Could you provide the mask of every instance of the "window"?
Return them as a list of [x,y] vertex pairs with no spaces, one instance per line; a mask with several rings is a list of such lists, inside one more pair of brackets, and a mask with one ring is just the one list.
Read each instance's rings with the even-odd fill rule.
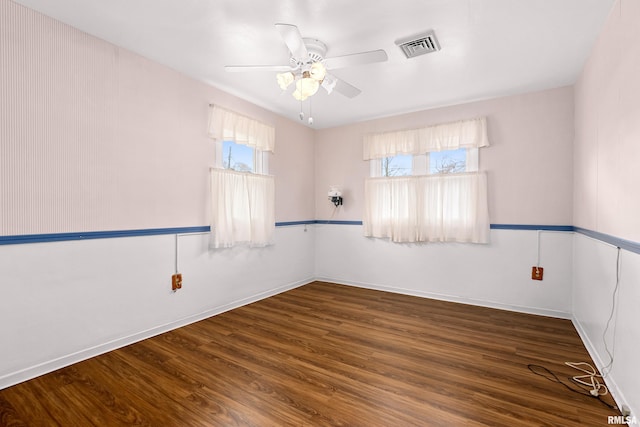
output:
[[380,159],[370,160],[376,163],[376,168],[380,168],[376,176],[383,176],[387,177],[396,176],[407,176],[413,174],[413,156],[409,155],[396,155],[398,156],[387,157]]
[[478,148],[460,148],[452,150],[437,151],[419,155],[400,154],[395,156],[385,157],[381,159],[371,159],[371,177],[377,177],[407,176],[416,175],[428,175],[448,173],[460,173],[478,171]]
[[254,161],[255,149],[230,141],[223,141],[222,160],[223,168],[230,169],[241,172],[248,172],[255,173],[255,168]]
[[275,225],[275,195],[274,176],[267,175],[268,167],[268,153],[273,152],[275,136],[274,128],[247,117],[212,105],[208,132],[209,136],[215,139],[215,157],[214,166],[210,171],[211,205],[211,246],[215,248],[234,247],[238,242],[251,246],[264,246],[272,244]]
[[429,174],[448,173],[458,173],[467,172],[467,152],[471,150],[475,150],[477,154],[477,149],[471,149],[459,148],[454,150],[447,150],[428,153]]
[[391,132],[366,136],[364,143],[364,159],[370,161],[371,178],[365,180],[365,210],[363,218],[364,234],[370,237],[388,238],[395,242],[449,241],[483,243],[488,241],[489,224],[487,202],[486,175],[478,172],[478,148],[489,145],[486,135],[486,122],[484,118],[404,131]]
[[222,141],[216,141],[215,168],[228,169],[240,172],[245,172],[261,174],[268,174],[268,152],[264,151],[238,143],[232,140],[226,140]]

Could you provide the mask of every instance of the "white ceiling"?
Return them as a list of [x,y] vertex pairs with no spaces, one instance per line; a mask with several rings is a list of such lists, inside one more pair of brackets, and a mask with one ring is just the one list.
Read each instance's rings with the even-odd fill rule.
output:
[[[320,0],[13,0],[79,29],[170,67],[296,121],[301,105],[291,95],[291,88],[285,94],[277,85],[274,72],[227,73],[223,65],[266,64],[288,64],[289,53],[274,25],[278,23],[296,24],[303,36],[319,39],[328,46],[327,58],[382,48],[389,55],[387,62],[336,70],[332,74],[363,90],[359,96],[350,100],[338,93],[328,94],[321,89],[311,100],[315,128],[322,128],[441,106],[574,84],[613,4],[612,0]],[[394,41],[434,29],[442,50],[407,60]],[[309,106],[306,100],[303,107],[307,115]]]

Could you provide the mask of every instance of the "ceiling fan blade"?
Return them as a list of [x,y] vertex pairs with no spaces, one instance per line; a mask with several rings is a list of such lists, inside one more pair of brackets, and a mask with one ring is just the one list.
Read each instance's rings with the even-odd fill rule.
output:
[[300,32],[297,26],[289,24],[281,24],[275,24],[275,25],[281,36],[294,58],[299,59],[303,59],[307,58],[308,54],[307,50]]
[[378,62],[383,62],[387,61],[388,57],[385,51],[381,49],[377,50],[341,56],[329,58],[325,58],[325,65],[327,69],[337,69],[352,66]]
[[336,91],[349,98],[353,98],[360,94],[361,90],[350,84],[340,79],[337,79],[337,83],[334,89]]
[[288,65],[239,65],[237,66],[225,66],[225,70],[228,72],[236,72],[259,71],[266,71],[283,72],[292,71],[292,67]]

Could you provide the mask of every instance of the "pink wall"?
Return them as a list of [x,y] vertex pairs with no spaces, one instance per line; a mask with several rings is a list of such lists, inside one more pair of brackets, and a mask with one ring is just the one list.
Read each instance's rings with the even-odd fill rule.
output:
[[1,206],[0,235],[7,235],[198,226],[208,225],[208,168],[213,165],[213,142],[205,135],[209,103],[216,103],[276,126],[276,152],[270,159],[271,171],[276,173],[277,196],[276,221],[312,219],[314,215],[313,168],[301,166],[313,163],[313,131],[305,127],[118,47],[91,36],[10,1],[0,0],[0,27],[5,35],[0,38],[0,77],[0,202]]
[[314,162],[314,130],[292,122],[279,116],[275,122],[277,139],[275,153],[270,160],[270,173],[275,175],[276,185],[276,222],[311,220],[315,218],[315,195],[313,191],[315,175]]
[[638,242],[640,238],[640,222],[638,218],[640,207],[639,187],[640,183],[640,46],[638,42],[640,38],[640,2],[633,0],[621,0],[613,7],[606,25],[600,35],[575,89],[576,118],[575,123],[576,132],[574,162],[574,225]]
[[573,129],[573,91],[571,87],[562,88],[423,111],[318,131],[316,138],[316,218],[327,219],[331,216],[333,206],[324,200],[330,184],[342,185],[345,196],[344,206],[336,212],[335,219],[362,220],[364,178],[369,175],[369,164],[362,160],[362,138],[365,133],[414,128],[486,115],[488,122],[488,132],[491,146],[480,150],[480,169],[488,172],[490,219],[492,223],[519,224],[570,225],[572,220],[572,151]]
[[[636,0],[618,0],[614,5],[575,87],[574,198],[573,225],[638,243],[640,239],[640,102],[640,3]],[[615,247],[577,234],[574,240],[573,265],[573,306],[574,322],[594,360],[601,366],[610,365],[606,377],[607,386],[619,405],[626,404],[637,419],[640,412],[640,371],[636,365],[640,351],[640,323],[637,318],[640,299],[640,254]]]

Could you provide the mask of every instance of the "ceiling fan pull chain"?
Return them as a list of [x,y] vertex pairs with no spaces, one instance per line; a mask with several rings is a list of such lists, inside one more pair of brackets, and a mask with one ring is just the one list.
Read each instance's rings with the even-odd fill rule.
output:
[[300,103],[300,109],[299,116],[300,120],[304,120],[303,105],[302,105],[303,103],[301,98]]

